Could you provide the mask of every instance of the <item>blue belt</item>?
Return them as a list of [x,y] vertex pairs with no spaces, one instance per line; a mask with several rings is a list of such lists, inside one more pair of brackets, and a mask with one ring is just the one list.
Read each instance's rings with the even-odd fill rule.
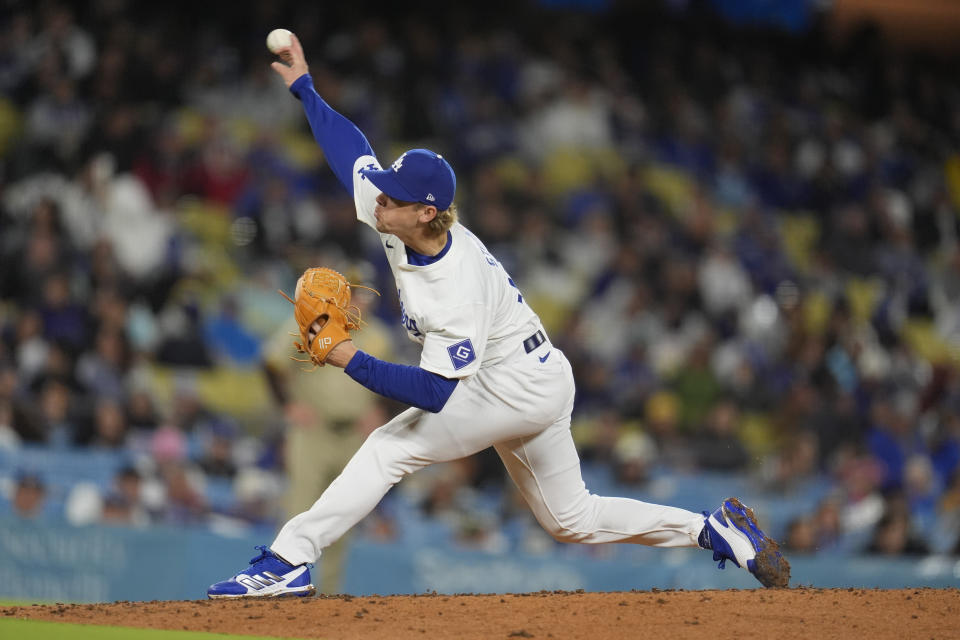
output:
[[527,354],[530,353],[546,341],[546,338],[542,330],[538,330],[538,331],[523,341],[523,346]]

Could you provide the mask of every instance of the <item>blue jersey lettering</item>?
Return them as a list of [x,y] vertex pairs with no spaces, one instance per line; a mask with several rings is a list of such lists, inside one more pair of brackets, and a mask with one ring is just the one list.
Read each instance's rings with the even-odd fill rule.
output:
[[492,266],[499,266],[507,276],[510,286],[518,290],[517,297],[517,301],[522,304],[523,298],[517,286],[513,280],[498,261],[492,256],[478,237],[467,229],[464,229],[465,233],[476,243],[479,249],[483,254],[488,264]]
[[[401,325],[410,333],[415,337],[419,337],[423,335],[419,329],[416,320],[408,315],[406,311],[401,296],[400,300],[401,320]],[[400,295],[400,291],[398,288],[398,298]]]

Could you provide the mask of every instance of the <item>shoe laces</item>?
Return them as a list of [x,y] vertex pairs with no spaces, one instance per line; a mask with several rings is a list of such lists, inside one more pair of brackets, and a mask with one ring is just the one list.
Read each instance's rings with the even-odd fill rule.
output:
[[249,565],[253,565],[264,559],[274,555],[272,551],[265,545],[257,545],[255,548],[261,551],[260,555],[253,558],[249,561]]
[[713,556],[713,561],[719,561],[718,568],[722,570],[725,569],[725,564],[728,558],[717,550],[713,549],[712,542],[710,536],[710,529],[706,525],[706,518],[709,518],[710,512],[706,511],[702,511],[702,513],[705,517],[705,525],[698,539],[700,546],[706,549],[714,551]]
[[[290,566],[300,566],[298,565],[292,565],[270,550],[267,545],[258,545],[254,547],[261,551],[260,555],[253,558],[248,562],[251,566],[265,559],[272,557]],[[308,569],[314,569],[314,564],[312,563],[305,563]]]
[[698,543],[700,547],[709,550],[713,549],[710,534],[710,530],[707,524],[707,520],[710,514],[706,511],[701,512],[705,516],[704,525],[698,537]]

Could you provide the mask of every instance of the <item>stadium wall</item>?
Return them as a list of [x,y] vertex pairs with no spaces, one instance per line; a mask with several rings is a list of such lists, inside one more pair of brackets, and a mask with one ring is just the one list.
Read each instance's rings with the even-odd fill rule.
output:
[[[204,531],[154,528],[144,530],[98,526],[82,527],[39,525],[23,520],[4,519],[0,521],[0,599],[33,602],[103,602],[123,600],[189,600],[202,598],[207,585],[236,570],[236,558],[255,554],[253,547],[263,542],[263,537],[230,537]],[[549,590],[628,591],[632,589],[705,589],[754,588],[757,584],[747,573],[731,567],[722,572],[704,570],[710,559],[698,551],[639,549],[633,562],[576,556],[502,555],[431,546],[386,544],[358,541],[350,549],[342,592],[356,595],[436,592],[443,593],[492,593]],[[933,556],[920,561],[821,555],[814,557],[792,557],[794,585],[861,588],[954,587],[960,584],[960,560]]]

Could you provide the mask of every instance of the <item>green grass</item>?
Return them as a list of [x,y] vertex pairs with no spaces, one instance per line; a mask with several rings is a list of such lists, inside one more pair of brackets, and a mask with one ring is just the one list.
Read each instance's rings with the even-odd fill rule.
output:
[[278,640],[261,636],[234,635],[191,631],[175,631],[148,629],[69,624],[42,621],[11,619],[0,619],[0,638],[23,640],[194,640]]

